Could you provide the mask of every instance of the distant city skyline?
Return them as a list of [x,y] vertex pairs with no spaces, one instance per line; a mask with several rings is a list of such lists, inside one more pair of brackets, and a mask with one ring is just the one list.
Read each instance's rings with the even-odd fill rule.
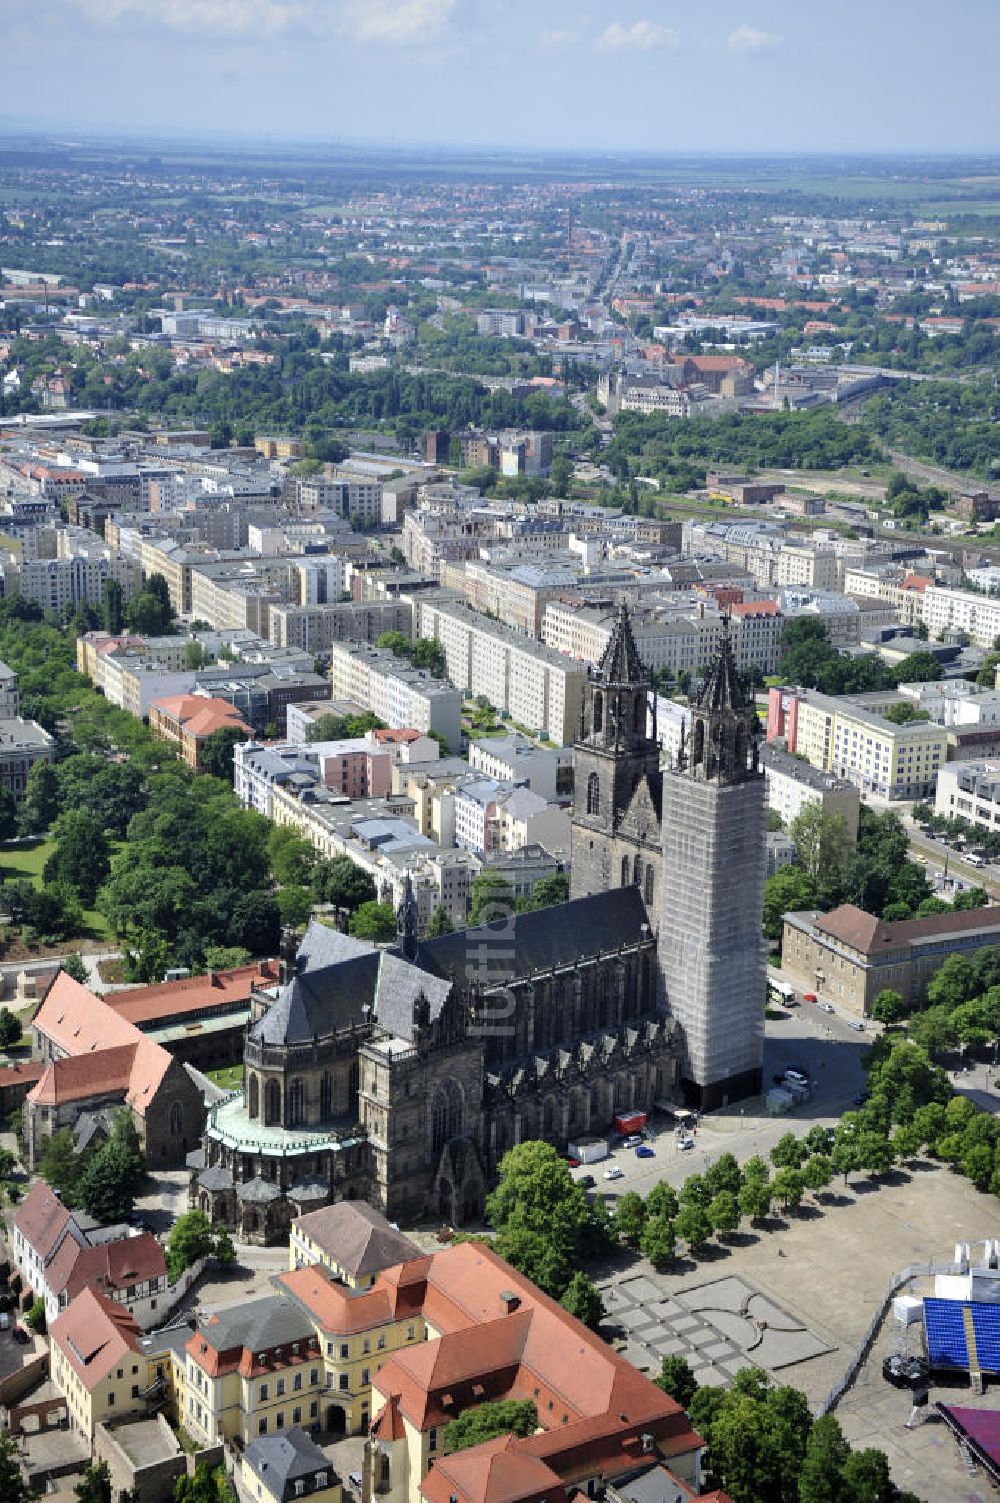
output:
[[828,14],[799,0],[711,0],[696,9],[673,0],[636,0],[611,10],[573,0],[28,0],[2,0],[5,88],[0,123],[143,133],[222,133],[261,137],[546,150],[696,152],[991,152],[1000,149],[993,74],[1000,45],[1000,7],[995,0],[955,0],[949,7],[927,0],[844,0]]

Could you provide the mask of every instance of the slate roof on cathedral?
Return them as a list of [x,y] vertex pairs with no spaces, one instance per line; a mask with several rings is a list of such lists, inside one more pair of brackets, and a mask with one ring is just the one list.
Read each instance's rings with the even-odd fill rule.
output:
[[639,941],[650,922],[638,888],[630,885],[575,899],[566,903],[513,916],[508,927],[506,921],[461,931],[419,943],[415,962],[429,973],[465,981],[471,980],[466,967],[485,949],[488,957],[491,940],[497,952],[488,980],[495,983],[502,979],[501,971],[508,976],[525,976],[531,972],[563,966]]
[[438,1019],[453,986],[465,987],[478,979],[485,986],[501,984],[505,979],[566,966],[641,940],[649,919],[638,887],[627,885],[544,909],[513,915],[511,921],[476,927],[418,943],[413,962],[394,950],[381,950],[315,923],[311,924],[297,954],[295,976],[278,990],[277,999],[248,1032],[255,1042],[287,1045],[305,1043],[363,1022],[365,1004],[374,1004],[374,1020],[383,1030],[405,1040],[413,1037],[415,1005],[422,996],[428,1004],[428,1022]]

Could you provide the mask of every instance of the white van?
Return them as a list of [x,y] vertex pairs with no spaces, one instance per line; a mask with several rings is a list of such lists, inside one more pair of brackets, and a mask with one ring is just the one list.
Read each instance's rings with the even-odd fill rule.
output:
[[784,1076],[785,1080],[804,1087],[809,1085],[808,1079],[804,1074],[793,1069],[786,1069]]
[[982,867],[985,863],[982,857],[974,853],[969,853],[962,858],[967,865],[974,867]]

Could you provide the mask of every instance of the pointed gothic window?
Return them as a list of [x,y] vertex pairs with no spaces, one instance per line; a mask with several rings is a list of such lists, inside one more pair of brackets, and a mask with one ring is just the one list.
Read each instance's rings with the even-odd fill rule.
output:
[[601,732],[603,727],[603,694],[599,692],[594,693],[593,708],[593,731],[596,735]]
[[600,815],[600,787],[598,774],[595,772],[590,774],[587,785],[587,815]]
[[647,866],[645,874],[645,882],[644,897],[647,908],[651,908],[653,903],[654,895],[654,873],[652,864]]
[[456,1081],[449,1079],[440,1084],[435,1094],[432,1110],[432,1136],[433,1152],[438,1153],[446,1142],[461,1135],[463,1126],[463,1099],[461,1089]]
[[645,696],[641,694],[636,696],[634,707],[634,730],[636,734],[640,735],[645,733]]
[[630,877],[630,865],[628,856],[627,855],[622,858],[621,873],[621,883],[622,887],[629,885]]
[[642,872],[642,866],[640,857],[636,856],[634,863],[633,876],[633,881],[636,886],[641,886]]

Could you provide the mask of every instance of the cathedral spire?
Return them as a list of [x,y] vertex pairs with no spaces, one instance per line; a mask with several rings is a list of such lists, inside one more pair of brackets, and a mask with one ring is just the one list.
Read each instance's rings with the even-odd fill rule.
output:
[[639,686],[647,683],[647,676],[635,643],[626,601],[623,596],[619,601],[614,628],[600,662],[600,674],[606,684]]
[[695,778],[727,784],[740,783],[759,776],[759,745],[762,733],[753,696],[737,667],[729,630],[729,618],[725,615],[719,650],[692,699],[690,771]]
[[419,909],[409,869],[407,868],[402,900],[397,916],[397,931],[399,948],[404,958],[412,962],[416,957],[419,926]]

